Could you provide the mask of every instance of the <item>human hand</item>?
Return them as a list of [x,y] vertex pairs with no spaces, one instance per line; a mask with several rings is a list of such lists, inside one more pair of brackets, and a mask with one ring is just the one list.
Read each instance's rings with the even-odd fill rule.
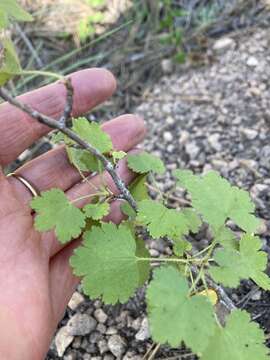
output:
[[[33,228],[33,215],[29,206],[32,196],[28,189],[15,177],[5,177],[1,168],[7,165],[36,140],[51,130],[34,120],[20,110],[5,103],[0,106],[0,242],[0,281],[1,285],[0,302],[0,359],[5,360],[15,360],[19,359],[36,360],[44,358],[57,325],[63,315],[68,302],[79,281],[72,273],[69,263],[69,258],[80,240],[76,240],[66,245],[59,244],[53,232],[39,233]],[[71,200],[92,192],[93,188],[86,182],[82,182],[78,171],[68,163],[65,149],[61,146],[29,162],[15,172],[29,181],[36,190],[43,191],[56,187],[62,189]],[[72,75],[72,82],[74,89],[74,99],[73,116],[79,116],[107,99],[115,90],[115,80],[109,72],[101,69],[82,70]],[[106,123],[103,128],[111,137],[116,150],[129,151],[143,139],[145,131],[142,119],[132,115],[124,115]],[[19,100],[54,118],[59,118],[65,104],[65,87],[60,83],[51,85],[21,96]],[[125,161],[121,161],[118,171],[121,178],[128,184],[135,176],[127,170]],[[122,216],[117,202],[111,204],[110,221],[119,222]],[[118,192],[109,175],[105,174],[105,180],[113,192]],[[98,174],[90,180],[96,187],[101,183]],[[86,200],[82,200],[75,205],[84,206]]]

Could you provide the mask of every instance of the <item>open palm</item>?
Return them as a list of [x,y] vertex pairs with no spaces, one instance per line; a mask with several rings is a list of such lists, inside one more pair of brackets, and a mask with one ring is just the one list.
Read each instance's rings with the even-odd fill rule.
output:
[[[66,306],[79,280],[73,276],[69,264],[69,258],[80,239],[76,240],[65,246],[59,243],[52,232],[40,234],[33,227],[33,214],[29,206],[32,196],[27,188],[15,177],[5,177],[0,167],[0,280],[1,284],[0,303],[0,358],[4,360],[15,360],[19,359],[38,360],[44,358],[57,325],[63,315]],[[90,193],[94,188],[82,180],[77,171],[69,164],[64,147],[59,147],[35,159],[18,169],[16,173],[21,175],[40,191],[56,187],[61,188],[71,200]],[[31,144],[50,130],[15,108],[8,104],[1,104],[0,109],[0,164],[3,168],[11,162]],[[74,98],[73,117],[82,114],[106,100],[115,90],[115,80],[109,72],[99,69],[82,70],[72,75],[72,81],[74,89]],[[132,115],[123,115],[106,123],[103,129],[111,136],[115,149],[129,151],[143,139],[145,131],[142,120]],[[41,112],[56,118],[61,114],[65,103],[65,87],[58,83],[21,96],[21,101],[29,104]],[[118,169],[119,174],[127,184],[134,177],[122,161]],[[111,206],[110,220],[118,222],[122,216],[116,201]],[[109,175],[105,174],[105,180],[112,191],[118,192]],[[90,179],[97,188],[100,182],[99,176]],[[75,203],[83,207],[85,201]]]

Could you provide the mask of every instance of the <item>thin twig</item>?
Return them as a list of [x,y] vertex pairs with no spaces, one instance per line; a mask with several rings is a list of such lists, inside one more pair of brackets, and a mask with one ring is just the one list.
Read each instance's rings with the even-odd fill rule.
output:
[[155,356],[160,348],[161,344],[159,343],[158,343],[153,350],[149,356],[147,360],[153,360]]
[[43,124],[53,129],[57,129],[64,134],[74,141],[83,148],[100,160],[103,165],[105,169],[110,175],[119,191],[130,205],[136,212],[137,208],[137,205],[135,201],[130,192],[121,178],[117,174],[113,165],[100,151],[82,139],[75,132],[68,128],[64,125],[60,123],[56,120],[46,115],[41,113],[34,109],[30,106],[19,101],[11,96],[8,91],[1,87],[0,88],[0,95],[3,99],[26,113],[30,116],[38,121]]
[[64,80],[64,84],[66,88],[67,93],[66,96],[66,104],[62,115],[59,120],[59,123],[63,126],[70,128],[72,124],[71,116],[73,105],[73,100],[74,90],[72,84],[72,82],[70,78],[65,78]]
[[35,49],[31,42],[28,38],[24,32],[21,28],[19,24],[16,23],[15,26],[16,30],[19,34],[22,39],[27,47],[31,53],[37,64],[37,65],[39,68],[43,68],[44,65],[41,59]]

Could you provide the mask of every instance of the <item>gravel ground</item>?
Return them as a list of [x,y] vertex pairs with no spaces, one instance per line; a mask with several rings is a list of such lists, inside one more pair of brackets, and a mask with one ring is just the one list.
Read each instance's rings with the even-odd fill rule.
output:
[[[270,242],[269,232],[270,224],[270,109],[270,95],[269,91],[270,75],[270,30],[257,30],[253,32],[240,34],[217,40],[213,45],[214,60],[211,65],[196,69],[187,66],[183,68],[182,73],[164,77],[144,99],[144,103],[135,110],[145,118],[149,130],[145,145],[146,149],[162,157],[167,164],[168,172],[165,179],[157,179],[164,192],[173,186],[170,171],[176,167],[192,169],[200,173],[214,168],[234,184],[249,190],[257,206],[258,215],[265,220],[261,233],[266,251]],[[100,301],[89,301],[82,296],[79,288],[70,301],[67,311],[49,351],[47,359],[84,360],[142,359],[151,344],[145,310],[143,289],[138,291],[135,297],[123,306],[103,306]],[[259,321],[268,334],[270,330],[270,320],[267,309],[270,303],[269,295],[257,289],[251,282],[247,281],[236,291],[231,294],[236,304],[251,311],[253,318]],[[157,256],[161,253],[169,253],[170,249],[164,241],[149,241],[152,255]],[[176,358],[181,359],[181,350],[171,351],[163,346],[155,357],[160,358],[178,354]],[[207,243],[207,232],[202,232],[196,239],[198,249]],[[182,197],[179,191],[175,196]],[[193,357],[184,357],[189,360]]]

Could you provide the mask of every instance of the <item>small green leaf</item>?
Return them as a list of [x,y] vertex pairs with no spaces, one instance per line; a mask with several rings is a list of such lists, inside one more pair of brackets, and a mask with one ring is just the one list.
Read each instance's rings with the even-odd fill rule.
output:
[[32,209],[36,211],[37,215],[35,218],[35,228],[39,231],[47,231],[55,228],[56,236],[61,243],[65,243],[77,237],[81,234],[82,229],[85,225],[85,217],[81,210],[75,207],[66,197],[64,192],[59,189],[53,189],[48,191],[42,192],[40,196],[34,198],[31,202]]
[[257,323],[251,322],[250,315],[245,311],[238,310],[235,310],[228,316],[225,328],[216,327],[215,333],[211,338],[202,354],[201,360],[218,360],[265,360],[269,359],[269,349],[264,344],[264,334]]
[[62,132],[58,131],[52,133],[50,141],[55,144],[63,143],[65,140],[65,136]]
[[74,119],[73,122],[73,131],[77,133],[80,137],[102,153],[107,153],[111,151],[113,147],[112,142],[110,137],[107,133],[103,131],[100,125],[94,122],[89,122],[86,118],[80,117],[81,118]]
[[126,152],[122,151],[113,151],[111,155],[112,155],[113,161],[115,163],[120,160],[124,158],[127,154]]
[[162,174],[165,172],[165,168],[163,162],[157,157],[152,155],[145,152],[141,152],[143,153],[135,154],[131,154],[127,156],[128,166],[130,169],[137,173],[147,173],[151,171],[156,172],[154,173]]
[[214,335],[215,325],[214,314],[212,306],[208,298],[200,295],[189,296],[189,287],[187,281],[179,272],[175,267],[161,267],[155,270],[153,275],[153,279],[148,287],[146,296],[150,328],[154,341],[164,344],[168,343],[173,347],[179,347],[184,340],[186,346],[191,348],[196,354],[202,353],[206,348],[210,338]]
[[94,220],[99,220],[103,218],[105,216],[109,214],[110,208],[109,204],[105,202],[101,204],[100,203],[94,204],[89,204],[84,207],[83,210],[85,214],[86,218],[91,218]]
[[270,290],[270,279],[264,272],[267,266],[267,253],[261,250],[261,241],[259,238],[252,235],[244,234],[241,239],[239,251],[229,247],[224,249],[219,249],[215,251],[214,259],[219,266],[212,266],[209,270],[210,274],[216,282],[221,283],[225,286],[230,287],[236,287],[240,284],[240,280],[250,278],[259,286],[266,290]]
[[83,277],[82,284],[85,293],[92,298],[96,298],[100,297],[106,304],[114,304],[118,301],[124,303],[132,296],[142,280],[142,273],[146,272],[140,268],[143,262],[137,261],[136,253],[137,249],[136,242],[129,228],[123,224],[118,226],[111,223],[102,223],[101,227],[93,227],[91,231],[85,233],[83,244],[75,250],[70,262],[76,275]]

